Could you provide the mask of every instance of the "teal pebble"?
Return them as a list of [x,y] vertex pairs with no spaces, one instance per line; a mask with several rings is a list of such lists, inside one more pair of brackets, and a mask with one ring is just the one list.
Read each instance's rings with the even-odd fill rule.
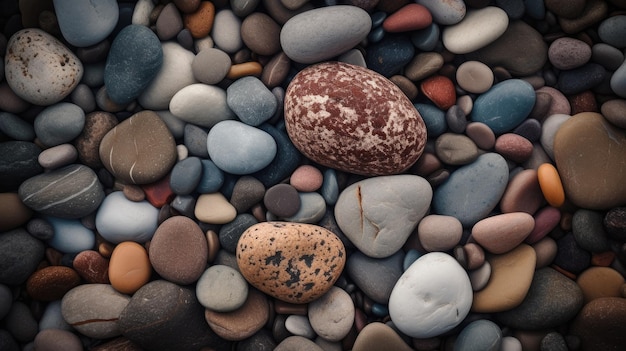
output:
[[202,170],[201,173],[202,173],[201,177],[196,188],[196,191],[201,194],[212,193],[217,192],[222,186],[224,182],[224,174],[211,160],[203,159],[201,161]]
[[410,62],[414,58],[415,48],[407,35],[386,35],[384,39],[379,42],[369,46],[367,52],[366,59],[367,67],[372,70],[386,77],[390,77],[400,72],[404,66]]
[[435,23],[433,23],[426,28],[420,30],[414,31],[411,35],[411,40],[413,44],[418,49],[422,51],[433,51],[437,46],[439,42],[440,32],[440,27]]
[[336,171],[331,168],[324,170],[322,188],[321,186],[320,192],[323,197],[328,205],[334,205],[338,199],[339,193],[339,189],[337,179]]
[[403,270],[405,271],[418,259],[422,256],[422,253],[414,249],[410,249],[406,254],[403,261]]
[[415,103],[417,104],[413,104],[420,114],[425,124],[429,138],[435,138],[439,136],[444,133],[447,129],[447,123],[446,121],[445,112],[434,106],[429,104]]
[[535,92],[531,84],[521,79],[509,79],[495,85],[486,92],[482,94],[475,100],[471,115],[472,121],[484,123],[490,127],[495,134],[501,134],[512,130],[528,117],[534,106],[536,98]]
[[377,303],[373,303],[371,308],[372,312],[372,314],[378,317],[385,317],[389,315],[389,312],[387,307],[388,306]]

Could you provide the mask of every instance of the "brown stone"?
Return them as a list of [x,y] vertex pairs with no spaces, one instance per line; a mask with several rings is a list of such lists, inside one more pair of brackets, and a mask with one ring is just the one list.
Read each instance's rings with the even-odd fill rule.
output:
[[73,267],[84,280],[88,283],[94,283],[109,284],[108,270],[109,266],[109,260],[101,255],[99,252],[92,250],[85,250],[76,255],[73,262]]
[[0,232],[4,232],[18,227],[24,224],[32,217],[33,211],[23,203],[17,193],[0,193]]
[[411,101],[418,97],[419,91],[416,85],[410,80],[406,77],[401,75],[395,75],[391,77],[390,76],[389,80],[399,87],[402,91]]
[[384,351],[409,351],[413,349],[408,345],[405,342],[396,331],[389,326],[380,322],[375,322],[368,324],[361,330],[356,339],[352,351],[367,351],[371,350]]
[[[192,37],[197,39],[206,37],[210,32],[212,28],[216,12],[215,7],[211,1],[202,1],[192,13],[187,13],[183,19],[184,28],[188,29],[192,36]],[[183,2],[184,1],[179,1],[175,3]]]
[[260,12],[254,12],[246,17],[242,22],[241,27],[241,37],[245,45],[254,52],[260,55],[270,56],[276,54],[281,50],[280,41],[280,33],[281,27],[267,14]]
[[78,155],[81,162],[93,168],[97,168],[102,167],[102,163],[100,159],[99,150],[99,146],[101,141],[108,132],[117,125],[118,121],[115,115],[107,112],[98,111],[90,113],[85,116],[85,124],[82,133],[75,139],[74,144],[78,152]]
[[501,135],[496,139],[495,150],[497,152],[507,159],[519,164],[523,163],[530,158],[533,150],[533,145],[529,140],[520,135],[512,133],[506,133]]
[[227,340],[236,341],[245,339],[253,335],[265,325],[269,316],[269,304],[265,295],[256,290],[251,289],[248,294],[246,301],[239,309],[231,312],[217,312],[207,309],[205,311],[205,319],[213,331],[221,337]]
[[195,12],[201,4],[201,0],[173,0],[174,3],[179,10],[183,13],[187,14]]
[[570,333],[580,338],[581,344],[580,351],[594,351],[598,350],[609,351],[616,351],[623,350],[624,345],[626,345],[626,316],[626,299],[617,297],[606,297],[596,299],[586,304],[578,314],[571,327]]
[[538,210],[544,201],[543,194],[539,186],[536,169],[526,169],[513,176],[509,182],[500,202],[500,208],[503,213],[520,212],[525,212],[532,215]]
[[572,19],[565,18],[563,17],[559,18],[559,23],[563,31],[568,34],[572,34],[580,32],[604,19],[606,17],[608,10],[608,4],[603,0],[589,0],[585,2],[585,7],[580,16]]
[[530,214],[523,212],[511,212],[488,217],[479,221],[472,227],[471,232],[472,238],[479,244],[488,251],[495,254],[500,254],[508,252],[524,241],[524,240],[533,229],[535,224],[534,218]]
[[35,300],[44,301],[52,301],[61,299],[68,291],[80,284],[80,278],[77,272],[69,267],[61,266],[50,266],[41,269],[33,273],[26,282],[26,289],[29,296]]
[[576,282],[580,287],[583,293],[584,303],[587,303],[595,299],[605,297],[621,297],[621,287],[626,282],[623,276],[617,271],[608,267],[590,267],[581,273],[578,277]]
[[545,3],[546,9],[552,11],[556,16],[571,19],[579,17],[583,12],[585,8],[586,0],[546,0]]
[[261,80],[269,89],[273,88],[282,84],[285,79],[289,73],[291,66],[291,61],[285,53],[281,51],[281,52],[273,56],[266,65],[263,66],[263,70],[261,76]]

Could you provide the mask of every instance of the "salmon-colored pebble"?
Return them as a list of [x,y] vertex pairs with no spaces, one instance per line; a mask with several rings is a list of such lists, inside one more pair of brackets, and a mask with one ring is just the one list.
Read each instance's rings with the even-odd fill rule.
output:
[[109,279],[113,288],[122,293],[131,294],[135,292],[149,281],[151,275],[152,269],[146,249],[138,243],[127,241],[117,245],[113,251],[109,264]]
[[563,205],[565,201],[565,195],[562,183],[557,170],[552,164],[546,163],[540,165],[537,171],[538,179],[541,190],[544,196],[550,205],[554,207],[559,207]]
[[446,76],[438,75],[425,79],[420,85],[420,87],[425,96],[441,109],[445,111],[455,104],[456,100],[455,84]]
[[168,175],[153,183],[141,186],[144,192],[146,200],[152,204],[155,208],[160,208],[169,203],[173,200],[176,195],[172,190],[170,186],[170,176]]
[[229,70],[226,77],[229,79],[237,79],[246,76],[253,76],[260,77],[262,73],[263,69],[262,65],[255,61],[248,62],[237,64],[232,65]]
[[302,165],[297,168],[292,174],[290,178],[290,184],[299,191],[304,192],[312,192],[318,190],[322,186],[323,182],[323,175],[321,171],[317,168],[313,166],[309,165]]
[[429,10],[425,6],[415,3],[411,3],[404,6],[386,18],[382,25],[383,29],[387,32],[404,32],[422,29],[428,27],[432,22],[432,16]]
[[216,13],[214,4],[209,1],[202,1],[195,12],[184,16],[184,27],[189,30],[193,38],[197,39],[206,37],[211,31]]

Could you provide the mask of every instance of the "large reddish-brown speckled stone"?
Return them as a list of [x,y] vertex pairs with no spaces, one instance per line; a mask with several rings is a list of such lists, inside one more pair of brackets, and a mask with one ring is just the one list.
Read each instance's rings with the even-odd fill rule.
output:
[[368,176],[397,174],[406,170],[421,156],[427,137],[425,125],[420,115],[411,102],[398,87],[381,75],[373,71],[362,67],[339,62],[325,62],[305,68],[296,75],[287,88],[285,99],[285,117],[287,132],[293,143],[304,155],[320,164],[344,171]]

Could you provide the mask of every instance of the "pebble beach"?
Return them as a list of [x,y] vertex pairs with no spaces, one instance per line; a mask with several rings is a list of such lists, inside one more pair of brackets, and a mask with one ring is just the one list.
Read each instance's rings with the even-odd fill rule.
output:
[[624,351],[626,345],[626,0],[0,0],[0,351],[81,351],[199,350],[212,351]]

